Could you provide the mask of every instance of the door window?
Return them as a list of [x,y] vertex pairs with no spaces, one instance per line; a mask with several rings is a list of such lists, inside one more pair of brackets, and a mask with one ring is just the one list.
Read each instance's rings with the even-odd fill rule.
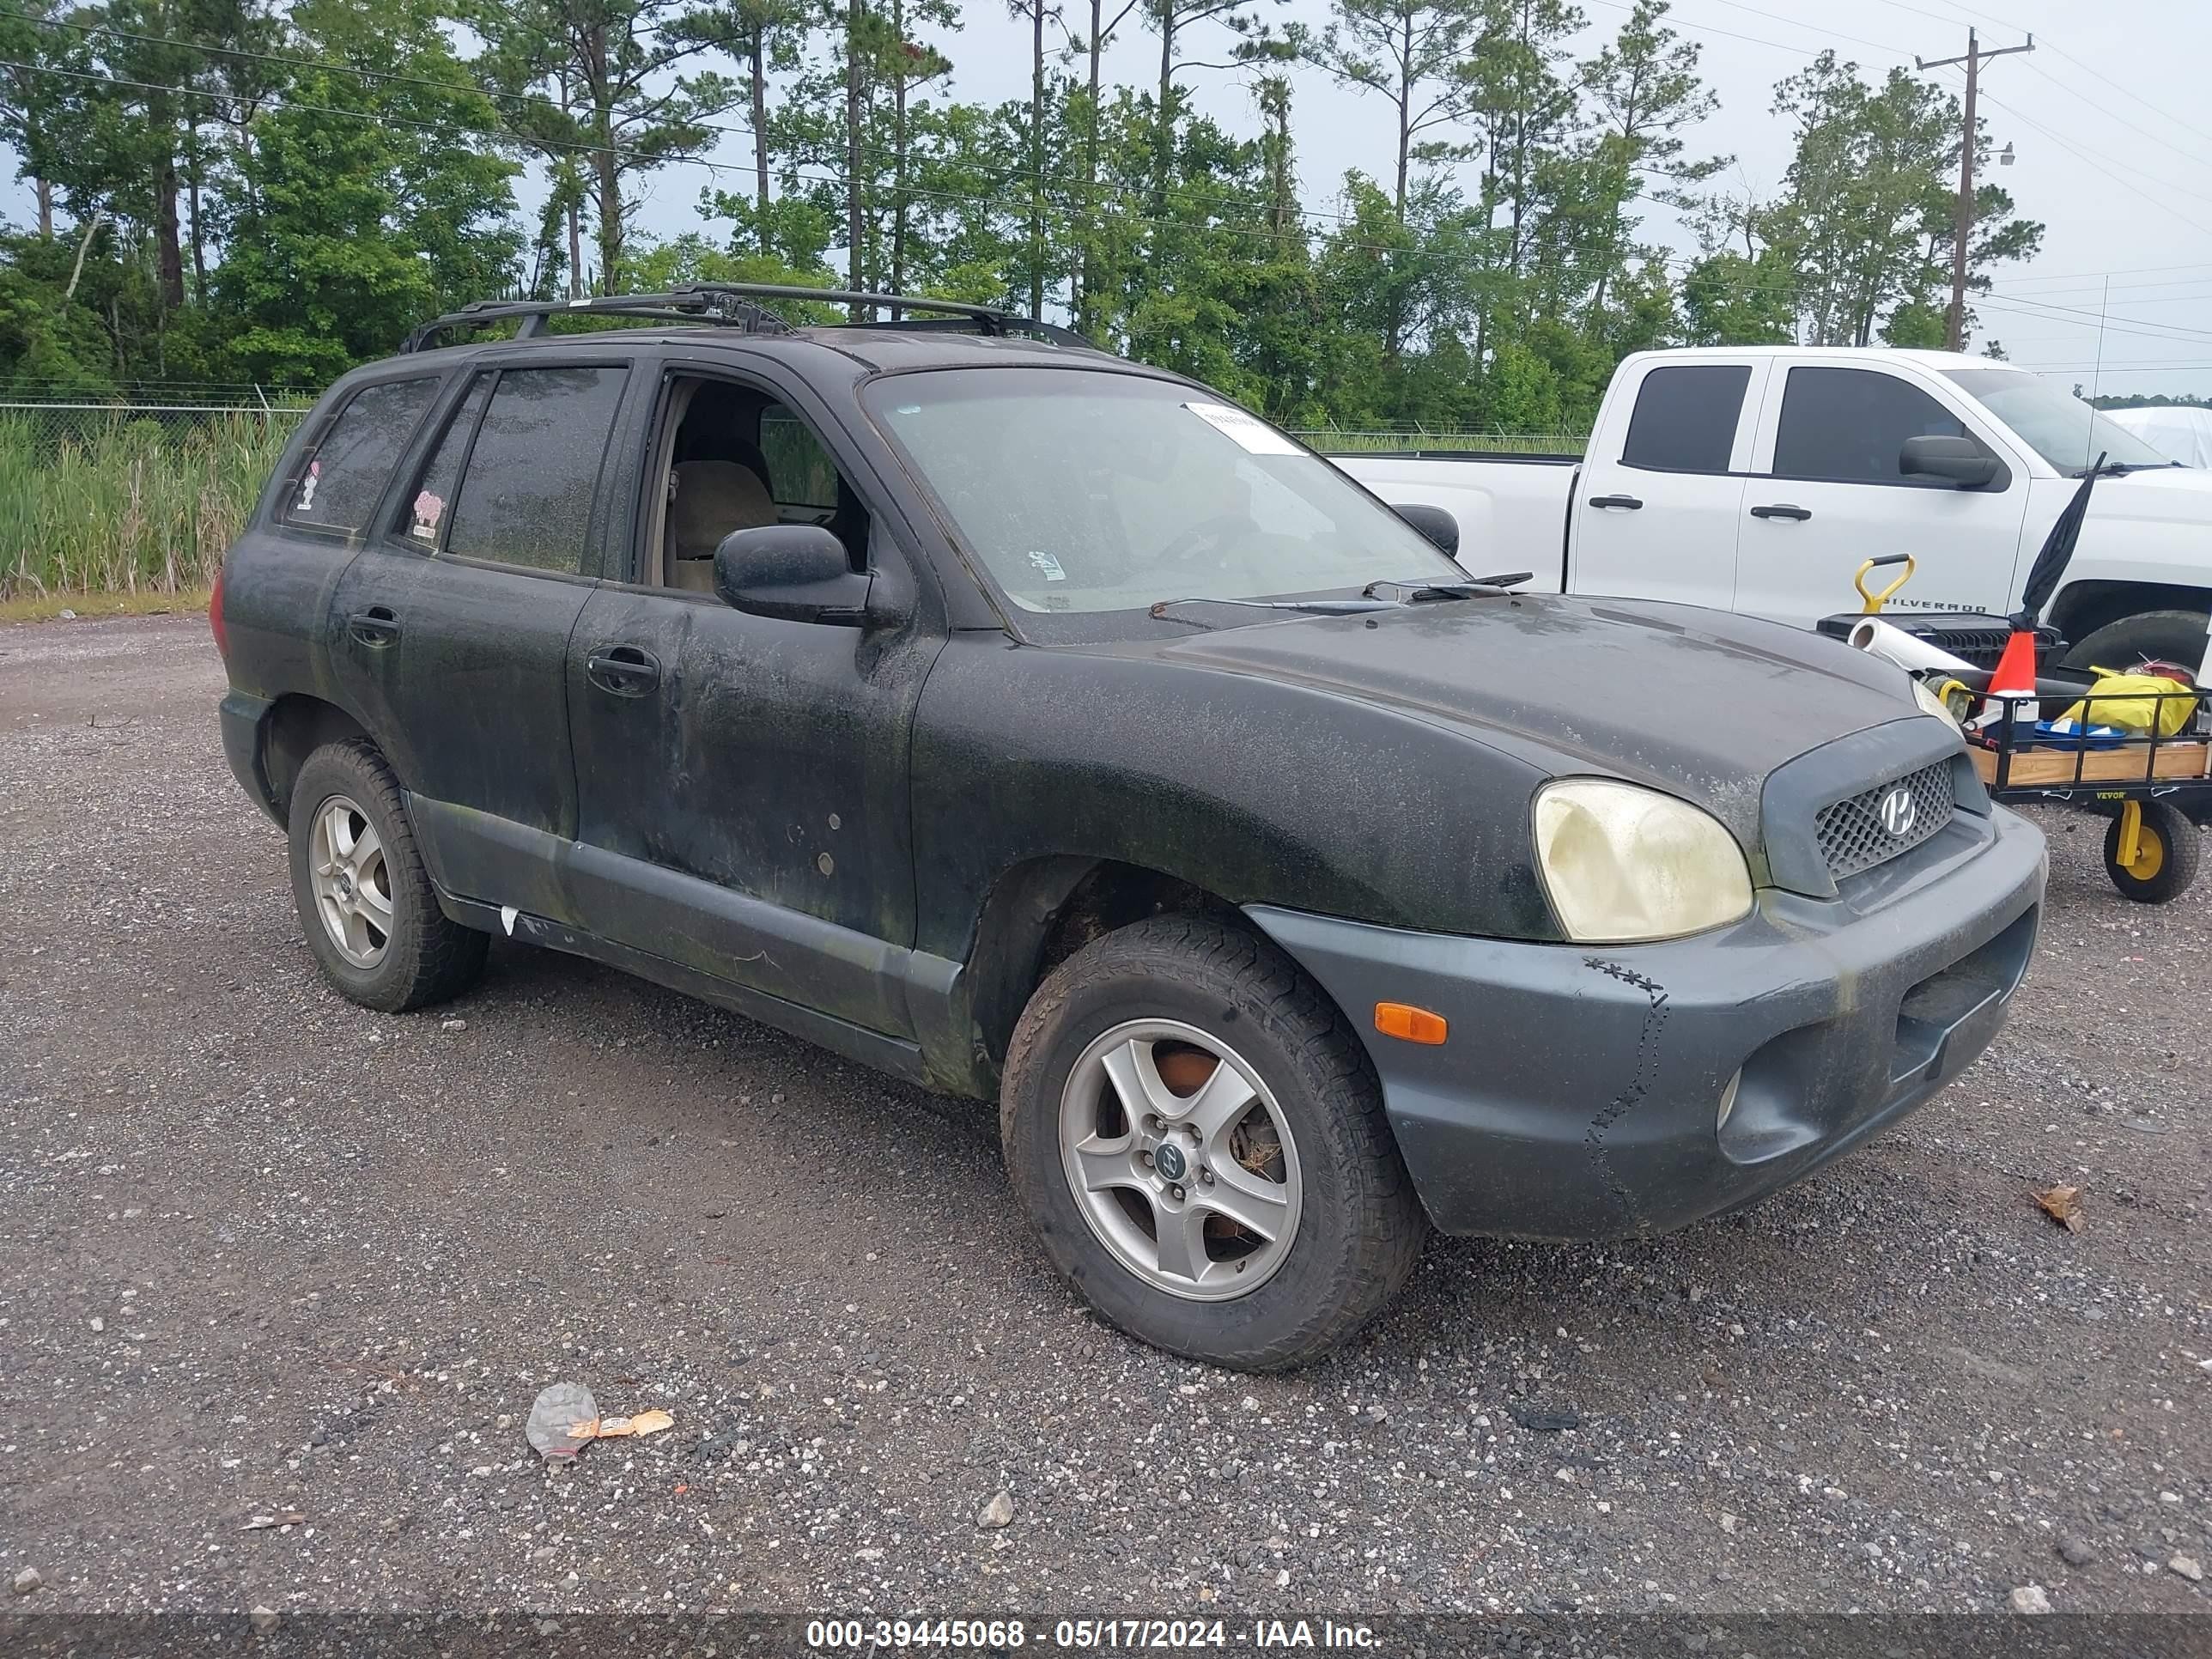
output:
[[435,547],[447,522],[464,460],[496,375],[486,373],[477,376],[468,393],[448,422],[412,501],[404,505],[399,516],[410,539],[424,546]]
[[1751,372],[1747,365],[1698,364],[1656,368],[1646,374],[1639,388],[1622,455],[1622,465],[1651,470],[1726,474]]
[[447,447],[467,446],[457,497],[439,516],[450,518],[445,551],[454,556],[578,574],[584,570],[596,487],[628,374],[623,366],[502,369],[470,444],[467,425],[457,418],[425,477],[438,476],[448,464]]
[[373,385],[356,393],[319,438],[279,510],[279,520],[288,527],[350,535],[367,526],[398,458],[437,390],[438,379],[424,377]]
[[1950,487],[1942,482],[1905,475],[1899,465],[1905,441],[1917,435],[1969,436],[1961,422],[1924,392],[1887,373],[1856,368],[1799,367],[1789,370],[1771,469],[1774,477],[1796,479]]

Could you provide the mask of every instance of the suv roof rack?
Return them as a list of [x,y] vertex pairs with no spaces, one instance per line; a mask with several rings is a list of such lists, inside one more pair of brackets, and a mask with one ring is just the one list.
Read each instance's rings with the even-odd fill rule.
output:
[[520,319],[517,339],[542,336],[550,318],[563,315],[595,315],[733,327],[750,334],[793,333],[796,325],[757,301],[780,298],[933,313],[931,316],[845,325],[906,330],[971,331],[987,336],[1030,335],[1060,344],[1095,349],[1091,341],[1073,331],[997,308],[963,301],[860,291],[747,283],[693,283],[656,293],[539,301],[480,301],[416,326],[398,348],[403,354],[430,349],[446,334],[459,335],[504,321]]

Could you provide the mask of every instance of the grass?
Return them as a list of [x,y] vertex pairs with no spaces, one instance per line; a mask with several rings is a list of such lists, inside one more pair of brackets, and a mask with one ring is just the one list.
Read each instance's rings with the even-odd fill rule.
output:
[[200,416],[184,424],[114,411],[54,411],[0,417],[0,601],[34,602],[40,615],[72,607],[66,595],[156,596],[168,603],[206,590],[290,435],[293,422],[244,413]]
[[0,600],[0,624],[64,620],[63,612],[72,612],[76,619],[121,616],[139,616],[205,612],[210,598],[207,587],[191,587],[167,593],[145,588],[134,592],[94,592],[64,590],[20,593]]

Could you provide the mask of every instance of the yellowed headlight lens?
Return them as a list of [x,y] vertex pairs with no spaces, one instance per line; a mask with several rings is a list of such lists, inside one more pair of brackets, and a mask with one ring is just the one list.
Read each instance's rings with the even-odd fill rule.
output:
[[1546,785],[1536,796],[1534,828],[1540,872],[1554,912],[1568,937],[1578,942],[1626,943],[1673,938],[1717,927],[1747,915],[1753,905],[1752,884],[1743,853],[1726,828],[1710,814],[1671,795],[1611,780],[1570,779]]

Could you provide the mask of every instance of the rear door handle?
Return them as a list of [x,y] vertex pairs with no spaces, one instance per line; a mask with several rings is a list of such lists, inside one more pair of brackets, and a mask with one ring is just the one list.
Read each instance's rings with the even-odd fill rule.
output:
[[1778,519],[1799,521],[1809,520],[1812,515],[1811,510],[1792,504],[1784,503],[1754,507],[1749,509],[1753,517],[1768,520]]
[[400,636],[400,629],[394,612],[386,606],[374,605],[351,615],[349,620],[349,632],[356,641],[368,647],[380,649],[397,643]]
[[1638,498],[1623,493],[1590,497],[1588,502],[1589,506],[1598,508],[1619,508],[1632,510],[1640,509],[1644,502]]
[[587,678],[595,687],[611,695],[628,697],[642,697],[659,683],[661,668],[652,654],[629,644],[604,647],[592,653],[586,659]]

